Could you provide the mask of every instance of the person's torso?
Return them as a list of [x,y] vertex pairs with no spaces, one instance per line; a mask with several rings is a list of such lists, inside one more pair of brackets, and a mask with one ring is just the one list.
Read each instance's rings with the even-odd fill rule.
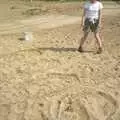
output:
[[85,4],[85,17],[88,18],[94,18],[98,19],[99,15],[100,6],[100,2],[91,3],[89,2]]

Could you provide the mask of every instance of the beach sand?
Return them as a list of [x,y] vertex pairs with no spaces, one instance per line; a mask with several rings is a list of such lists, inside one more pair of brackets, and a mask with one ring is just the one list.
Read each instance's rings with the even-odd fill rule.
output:
[[[28,18],[22,14],[19,14],[22,12],[16,8],[14,12],[20,17],[14,16],[9,18],[11,11],[7,12],[7,16],[4,15],[1,17],[7,20],[2,23],[3,19],[1,19],[0,28],[0,120],[120,120],[120,8],[114,8],[114,4],[111,9],[106,7],[104,11],[104,28],[101,33],[103,37],[104,49],[103,54],[96,54],[97,47],[96,42],[93,37],[91,33],[88,39],[85,44],[84,48],[85,52],[80,54],[77,50],[79,45],[82,34],[82,30],[80,28],[80,17],[78,12],[77,14],[75,9],[76,16],[68,14],[70,11],[66,11],[66,15],[62,15],[63,12],[53,14],[52,12],[46,15],[46,14],[38,16],[32,16]],[[23,32],[28,32],[32,32],[33,40],[29,41],[25,41],[21,39],[23,36]],[[31,7],[27,2],[24,6],[25,9],[22,8],[22,11],[26,11],[28,4],[30,8]],[[73,9],[76,6],[81,6],[77,3],[72,4]],[[4,5],[11,5],[11,3],[4,1]],[[19,3],[14,1],[15,5]],[[21,7],[22,1],[19,7]]]

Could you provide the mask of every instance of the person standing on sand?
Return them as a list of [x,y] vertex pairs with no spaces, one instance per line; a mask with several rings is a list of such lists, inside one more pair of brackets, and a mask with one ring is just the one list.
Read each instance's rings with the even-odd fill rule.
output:
[[82,20],[82,24],[81,25],[83,29],[84,33],[83,37],[81,39],[80,45],[78,50],[79,52],[83,52],[83,45],[87,38],[90,31],[94,33],[94,36],[97,42],[98,46],[98,48],[97,53],[101,53],[102,51],[102,41],[100,36],[99,29],[101,28],[102,16],[102,12],[103,6],[101,2],[97,0],[90,0],[84,4]]

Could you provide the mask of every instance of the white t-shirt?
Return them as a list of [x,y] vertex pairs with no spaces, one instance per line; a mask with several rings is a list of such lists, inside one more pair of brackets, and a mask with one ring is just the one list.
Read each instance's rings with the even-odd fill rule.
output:
[[94,19],[92,18],[98,19],[99,15],[99,10],[103,9],[103,4],[101,2],[97,1],[94,3],[89,2],[85,3],[84,7],[85,11],[85,18],[87,18]]

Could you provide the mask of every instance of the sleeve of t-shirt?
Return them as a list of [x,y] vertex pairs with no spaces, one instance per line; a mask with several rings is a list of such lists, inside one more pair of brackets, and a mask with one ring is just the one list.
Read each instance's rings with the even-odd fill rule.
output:
[[85,3],[84,5],[84,9],[87,9],[88,5],[88,3]]
[[100,1],[99,7],[100,5],[100,10],[103,9],[103,5]]

